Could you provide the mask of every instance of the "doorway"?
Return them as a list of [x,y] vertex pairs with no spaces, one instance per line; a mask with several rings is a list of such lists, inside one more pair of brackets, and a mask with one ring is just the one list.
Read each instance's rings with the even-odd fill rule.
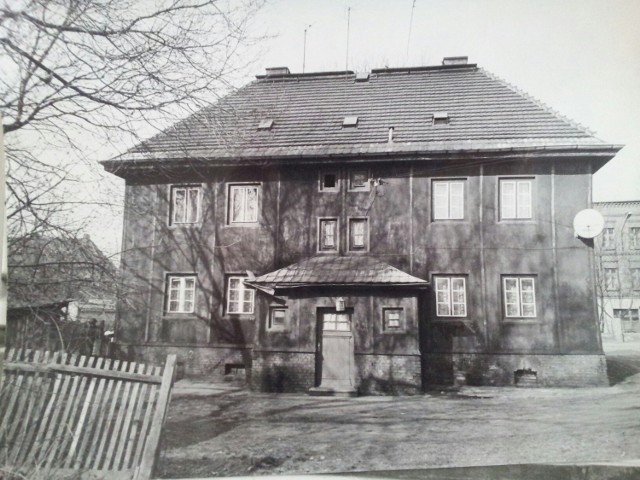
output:
[[353,309],[348,309],[339,313],[335,309],[319,308],[317,318],[316,343],[316,368],[315,383],[318,388],[341,392],[354,391],[355,377],[352,325]]

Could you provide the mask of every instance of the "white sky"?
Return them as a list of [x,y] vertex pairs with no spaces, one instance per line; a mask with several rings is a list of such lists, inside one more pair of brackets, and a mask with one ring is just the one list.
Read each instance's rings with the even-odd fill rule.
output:
[[[287,66],[294,72],[302,71],[304,29],[308,26],[306,57],[306,72],[346,69],[347,8],[351,7],[348,65],[349,69],[360,70],[383,67],[438,65],[444,56],[467,55],[470,61],[511,83],[571,119],[591,129],[605,142],[627,145],[620,153],[594,176],[594,201],[603,201],[640,199],[640,0],[415,0],[410,40],[409,29],[413,0],[272,0],[252,23],[252,35],[269,35],[249,50],[257,59],[253,70],[237,82],[239,86],[252,80],[254,74],[263,74],[266,67]],[[114,253],[119,250],[122,220],[107,213],[89,233],[104,251]],[[105,159],[97,154],[96,160]]]
[[308,26],[305,71],[344,70],[346,65],[347,9],[351,6],[348,65],[350,69],[359,70],[384,67],[438,65],[444,56],[467,55],[470,61],[513,84],[569,118],[591,129],[605,142],[627,145],[620,153],[594,176],[594,201],[640,199],[640,0],[415,0],[410,40],[409,29],[413,0],[272,0],[254,23],[255,32],[265,31],[274,36],[260,43],[261,54],[255,74],[263,73],[265,67],[287,66],[294,72],[302,71],[304,29]]

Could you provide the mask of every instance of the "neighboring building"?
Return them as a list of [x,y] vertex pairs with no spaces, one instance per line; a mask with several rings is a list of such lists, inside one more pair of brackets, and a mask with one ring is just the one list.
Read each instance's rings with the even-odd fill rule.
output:
[[597,265],[596,285],[598,300],[598,312],[604,341],[622,342],[632,340],[640,340],[640,201],[622,201],[618,202],[596,202],[593,208],[601,212],[605,220],[603,232],[596,241]]
[[9,239],[8,270],[7,347],[77,350],[76,346],[87,343],[86,336],[97,336],[96,331],[113,328],[115,316],[116,282],[117,273],[113,264],[98,248],[86,234],[82,239],[55,237],[33,236]]
[[135,358],[157,358],[174,351],[186,373],[212,377],[245,370],[254,387],[274,391],[408,392],[455,382],[498,385],[513,384],[521,373],[543,385],[606,384],[606,371],[595,307],[592,246],[573,236],[572,221],[577,212],[591,206],[591,176],[622,148],[604,142],[492,75],[460,57],[445,59],[442,66],[374,70],[367,74],[340,72],[291,74],[287,68],[269,69],[253,82],[103,166],[126,181],[122,271],[123,298],[119,300],[116,337],[122,348]]

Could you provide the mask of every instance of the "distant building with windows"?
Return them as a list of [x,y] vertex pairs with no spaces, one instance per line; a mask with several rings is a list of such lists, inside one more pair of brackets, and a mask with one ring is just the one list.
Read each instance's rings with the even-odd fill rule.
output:
[[640,200],[635,201],[601,202],[594,203],[593,207],[603,215],[605,223],[602,235],[596,239],[597,268],[596,273],[596,285],[598,300],[598,314],[602,332],[603,341],[621,342],[640,339]]
[[608,144],[462,57],[445,59],[441,66],[295,74],[284,68],[268,69],[253,82],[103,165],[126,181],[121,293],[118,302],[116,341],[131,358],[154,359],[176,352],[186,373],[214,378],[244,370],[253,387],[269,391],[308,391],[314,393],[398,393],[457,383],[510,386],[525,374],[543,385],[607,384],[595,299],[593,244],[573,236],[573,216],[591,206],[591,178],[622,146]]

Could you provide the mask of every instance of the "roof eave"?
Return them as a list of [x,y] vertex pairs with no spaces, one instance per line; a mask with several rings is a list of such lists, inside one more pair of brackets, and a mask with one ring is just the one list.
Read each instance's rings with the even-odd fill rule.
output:
[[107,171],[116,175],[124,175],[129,172],[154,170],[160,168],[169,168],[182,167],[187,161],[191,167],[227,167],[268,165],[274,162],[285,165],[289,163],[301,164],[325,163],[335,161],[386,161],[392,156],[400,159],[425,161],[447,159],[465,159],[471,156],[475,158],[497,158],[510,159],[535,157],[539,158],[560,157],[566,158],[579,157],[588,157],[598,159],[604,164],[615,156],[624,146],[620,144],[584,144],[582,145],[552,145],[512,147],[446,149],[427,151],[421,149],[400,151],[374,152],[319,153],[312,151],[287,155],[247,155],[240,152],[234,156],[232,151],[227,155],[166,157],[162,158],[148,154],[123,155],[117,158],[100,162]]

